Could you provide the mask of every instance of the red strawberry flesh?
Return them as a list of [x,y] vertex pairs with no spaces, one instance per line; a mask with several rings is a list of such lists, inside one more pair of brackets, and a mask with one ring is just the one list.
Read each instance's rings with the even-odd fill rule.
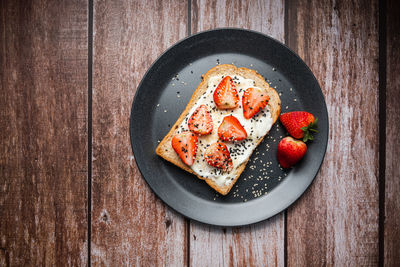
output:
[[225,76],[222,80],[218,85],[213,95],[213,99],[218,109],[233,109],[237,107],[239,102],[239,96],[232,79],[230,76]]
[[248,88],[244,93],[242,98],[243,114],[246,119],[250,119],[251,118],[256,114],[267,106],[269,100],[269,96],[263,91],[257,88]]
[[189,117],[188,124],[189,130],[197,134],[202,135],[206,135],[211,133],[213,129],[212,117],[211,116],[206,105],[200,105],[193,113],[190,118]]
[[238,141],[243,140],[247,138],[247,133],[237,118],[231,115],[224,117],[224,118],[221,124],[218,129],[218,135],[221,140],[228,141]]
[[229,151],[227,147],[224,143],[220,142],[216,142],[216,143],[211,144],[206,150],[204,154],[205,159],[208,164],[214,167],[219,168],[225,171],[230,170],[233,166],[232,160]]
[[194,133],[190,132],[183,132],[181,133],[176,135],[172,138],[171,143],[173,148],[178,155],[185,164],[190,166],[194,163],[196,155],[198,138]]

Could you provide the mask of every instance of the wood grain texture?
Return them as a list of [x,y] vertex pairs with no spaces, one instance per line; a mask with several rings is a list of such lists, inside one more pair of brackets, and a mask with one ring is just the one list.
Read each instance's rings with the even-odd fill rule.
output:
[[385,266],[395,266],[399,264],[400,260],[400,167],[399,161],[400,151],[400,79],[399,75],[400,71],[400,22],[399,18],[400,10],[400,5],[399,1],[389,0],[387,3],[387,50],[386,95],[386,150],[385,209],[384,241],[384,250],[385,248],[384,258]]
[[234,27],[255,30],[269,35],[283,42],[284,40],[284,1],[259,1],[255,0],[245,1],[216,0],[212,1],[198,0],[192,0],[192,8],[191,13],[192,19],[191,23],[192,27],[192,33],[203,31],[215,28],[228,27]]
[[[224,228],[211,226],[191,221],[190,226],[190,265],[197,266],[283,266],[284,262],[284,215],[282,213],[266,221],[250,226],[238,228]],[[219,27],[236,27],[260,31],[284,42],[284,1],[203,1],[192,1],[192,33]]]
[[87,1],[1,1],[1,44],[0,135],[0,265],[23,266],[87,265],[87,60]]
[[95,1],[94,7],[93,124],[93,135],[92,240],[92,265],[176,266],[183,266],[186,262],[186,223],[182,216],[175,213],[164,205],[151,191],[140,174],[133,158],[129,136],[129,120],[131,104],[137,87],[142,77],[151,64],[161,53],[175,42],[187,35],[187,1],[137,1]]
[[304,1],[290,1],[288,13],[289,44],[307,63],[317,78],[323,90],[328,108],[330,129],[327,152],[321,169],[313,184],[303,197],[288,210],[287,238],[288,242],[288,266],[376,266],[378,262],[378,153],[379,149],[378,112],[378,6],[377,1]]
[[234,228],[230,227],[226,228],[211,226],[191,221],[190,238],[190,266],[284,266],[284,247],[283,214],[279,214],[269,220],[248,226]]

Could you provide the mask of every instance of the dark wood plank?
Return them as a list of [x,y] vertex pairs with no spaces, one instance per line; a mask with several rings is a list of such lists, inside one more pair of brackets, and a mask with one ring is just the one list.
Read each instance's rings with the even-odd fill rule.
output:
[[[210,226],[191,221],[190,226],[190,265],[196,266],[283,266],[284,262],[284,217],[282,213],[269,220],[250,226],[238,228],[223,228]],[[192,1],[192,33],[219,27],[237,27],[255,30],[265,33],[279,40],[284,42],[284,1],[227,1],[221,0],[211,1]]]
[[386,152],[385,207],[384,248],[385,249],[384,258],[385,266],[395,266],[399,264],[400,260],[400,167],[399,161],[400,151],[400,79],[399,75],[400,71],[400,21],[399,17],[400,11],[400,1],[390,0],[387,3],[387,55],[386,96]]
[[330,130],[328,147],[325,159],[318,176],[306,194],[288,210],[287,238],[288,242],[288,266],[323,266],[327,265],[350,266],[376,266],[378,262],[378,217],[379,213],[378,186],[378,153],[379,149],[378,112],[378,6],[377,1],[304,1],[290,1],[288,14],[289,44],[308,64],[322,87],[328,107]]
[[0,265],[22,266],[87,265],[87,92],[87,1],[1,1],[1,41],[0,138]]
[[187,34],[187,1],[94,1],[94,66],[93,89],[93,162],[92,261],[94,265],[180,266],[186,263],[186,226],[184,218],[165,206],[150,190],[138,170],[133,157],[129,137],[129,122],[130,110],[135,90],[142,77],[151,64],[164,50]]

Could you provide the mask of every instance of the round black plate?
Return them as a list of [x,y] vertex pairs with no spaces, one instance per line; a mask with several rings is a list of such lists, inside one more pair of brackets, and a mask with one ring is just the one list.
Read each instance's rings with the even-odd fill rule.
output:
[[[232,226],[251,224],[268,218],[284,210],[303,194],[318,172],[326,151],[328,136],[328,116],[324,97],[317,81],[308,67],[297,55],[283,44],[270,37],[256,32],[238,29],[218,29],[197,34],[178,42],[157,59],[144,76],[137,90],[132,106],[130,122],[130,132],[132,148],[139,170],[153,191],[168,205],[185,216],[198,221],[215,225]],[[219,195],[203,181],[158,157],[155,152],[158,143],[166,134],[184,109],[201,80],[201,76],[217,64],[227,63],[257,70],[281,96],[283,113],[296,110],[307,110],[319,118],[319,132],[313,142],[308,144],[308,150],[302,162],[287,172],[279,167],[276,157],[277,146],[281,138],[287,135],[284,128],[277,122],[253,154],[245,170],[234,187],[227,196]]]

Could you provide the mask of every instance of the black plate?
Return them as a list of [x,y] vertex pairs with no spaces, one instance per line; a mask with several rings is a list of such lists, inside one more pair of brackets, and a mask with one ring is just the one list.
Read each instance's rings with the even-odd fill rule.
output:
[[[218,29],[197,34],[178,42],[157,59],[144,76],[137,90],[132,106],[130,122],[130,132],[132,148],[139,170],[153,191],[168,205],[185,216],[198,221],[215,225],[232,226],[251,224],[268,218],[284,210],[303,194],[318,172],[326,151],[328,136],[328,116],[324,97],[317,81],[308,67],[297,55],[283,44],[270,37],[256,32],[238,29]],[[279,167],[276,157],[277,143],[287,134],[282,126],[277,122],[252,156],[249,163],[236,184],[227,196],[219,195],[203,181],[158,157],[154,152],[159,142],[168,132],[187,104],[193,92],[201,81],[201,76],[217,64],[232,64],[257,70],[281,94],[282,106],[282,113],[297,110],[309,111],[319,118],[319,132],[313,142],[308,145],[308,150],[304,159],[290,171],[284,171]]]

